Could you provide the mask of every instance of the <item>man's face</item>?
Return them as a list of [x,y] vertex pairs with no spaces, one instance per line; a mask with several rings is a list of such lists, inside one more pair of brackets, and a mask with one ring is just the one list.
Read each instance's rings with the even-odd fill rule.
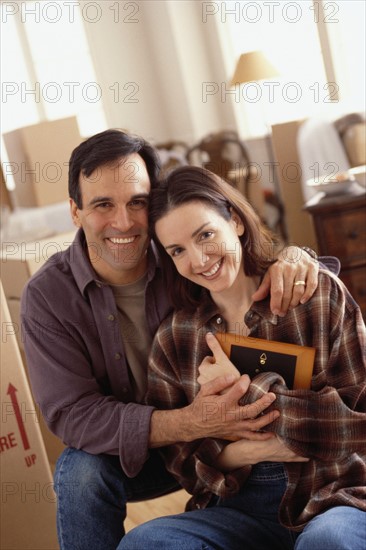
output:
[[70,198],[71,213],[75,226],[83,228],[87,241],[89,257],[93,267],[97,273],[103,280],[113,284],[127,284],[135,281],[145,273],[147,265],[146,252],[149,244],[148,231],[148,197],[150,190],[150,181],[144,160],[137,154],[133,154],[128,157],[112,164],[102,166],[97,169],[87,178],[81,174],[79,179],[82,202],[82,209],[78,208],[74,201]]

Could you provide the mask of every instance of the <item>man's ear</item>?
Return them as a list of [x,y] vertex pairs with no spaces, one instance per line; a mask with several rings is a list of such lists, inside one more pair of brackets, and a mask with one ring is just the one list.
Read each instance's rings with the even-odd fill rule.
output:
[[238,236],[242,236],[243,235],[245,230],[244,225],[240,217],[236,212],[232,210],[231,217],[231,218],[235,225],[235,229]]
[[71,215],[73,222],[76,227],[80,228],[82,224],[81,223],[79,216],[79,209],[75,202],[72,198],[69,198],[70,209]]

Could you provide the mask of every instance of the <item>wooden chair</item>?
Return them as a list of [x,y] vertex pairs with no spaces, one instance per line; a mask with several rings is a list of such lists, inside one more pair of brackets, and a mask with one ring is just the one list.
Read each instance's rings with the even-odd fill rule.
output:
[[249,164],[249,157],[246,149],[236,133],[232,131],[224,131],[210,134],[192,147],[187,152],[187,159],[189,164],[203,167],[208,169],[221,177],[242,191],[244,195],[248,196]]
[[161,164],[161,176],[163,176],[173,169],[188,164],[186,157],[188,148],[187,144],[181,141],[169,141],[161,143],[155,145],[160,158]]

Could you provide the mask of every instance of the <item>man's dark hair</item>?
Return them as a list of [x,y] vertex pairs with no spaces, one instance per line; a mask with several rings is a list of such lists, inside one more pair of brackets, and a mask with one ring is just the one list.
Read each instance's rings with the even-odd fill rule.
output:
[[74,149],[71,155],[69,165],[69,174],[68,183],[69,195],[75,202],[78,208],[82,209],[82,200],[79,181],[80,174],[89,177],[94,171],[102,166],[126,158],[132,154],[136,153],[141,156],[145,163],[152,187],[156,185],[160,169],[160,162],[157,154],[154,148],[141,137],[135,136],[118,129],[109,129],[93,136],[87,139]]

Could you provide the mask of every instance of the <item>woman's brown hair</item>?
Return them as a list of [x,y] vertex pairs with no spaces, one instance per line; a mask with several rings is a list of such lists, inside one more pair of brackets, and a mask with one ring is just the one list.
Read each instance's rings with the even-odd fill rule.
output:
[[264,225],[253,208],[239,191],[218,176],[205,169],[192,166],[184,166],[170,172],[168,176],[153,187],[150,198],[149,221],[151,235],[159,250],[168,290],[173,306],[178,309],[195,310],[199,304],[202,287],[186,279],[178,273],[172,260],[160,243],[155,231],[155,224],[173,209],[184,204],[192,202],[201,202],[212,208],[226,220],[230,220],[233,212],[239,216],[245,228],[244,234],[239,237],[243,252],[245,274],[249,276],[262,275],[274,261],[273,256],[274,247],[276,242],[274,237]]

